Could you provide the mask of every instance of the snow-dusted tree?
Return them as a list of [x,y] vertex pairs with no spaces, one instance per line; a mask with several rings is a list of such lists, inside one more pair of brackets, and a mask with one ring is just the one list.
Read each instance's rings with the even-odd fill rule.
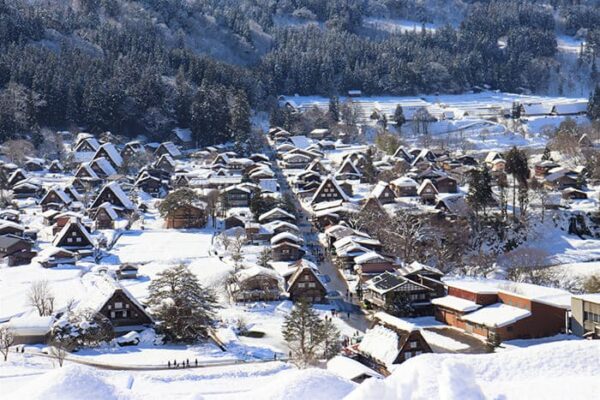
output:
[[71,349],[85,347],[92,347],[108,342],[114,338],[113,326],[108,318],[94,310],[90,309],[83,309],[81,310],[69,310],[63,314],[61,318],[53,325],[51,332],[51,337],[55,340],[62,343],[64,347]]
[[545,185],[536,179],[532,179],[529,184],[529,188],[533,195],[533,197],[539,201],[541,210],[541,221],[543,224],[545,217],[545,211],[547,207],[550,200],[550,194],[548,190]]
[[158,329],[168,341],[191,343],[207,338],[214,321],[217,304],[215,296],[211,290],[202,286],[195,275],[184,265],[178,265],[165,270],[158,274],[156,279],[152,281],[149,287],[149,299],[148,303],[154,316],[159,322]]
[[399,132],[400,134],[402,125],[406,122],[406,120],[402,106],[398,104],[395,109],[394,113],[393,118],[396,123],[398,134]]
[[176,210],[183,206],[192,205],[198,201],[199,197],[197,193],[193,190],[188,188],[182,188],[170,193],[160,204],[158,208],[160,213],[162,217],[166,217]]
[[322,346],[323,350],[323,358],[328,359],[328,360],[339,354],[341,349],[340,332],[334,324],[330,317],[328,319],[326,316],[323,322],[323,334],[324,338]]
[[385,307],[385,311],[391,315],[402,317],[406,317],[411,316],[415,309],[412,307],[411,300],[409,296],[406,292],[398,291],[393,294],[391,300]]
[[583,291],[586,293],[600,293],[600,274],[596,274],[589,277],[584,281],[583,286]]
[[238,270],[241,266],[241,261],[243,260],[243,256],[242,249],[245,242],[245,238],[241,230],[236,232],[235,236],[231,242],[229,248],[231,257],[234,262],[235,269]]
[[424,237],[426,230],[420,218],[407,212],[398,212],[391,220],[391,222],[387,229],[382,230],[383,236],[379,238],[382,241],[384,248],[392,254],[396,254],[402,257],[404,262],[413,262],[418,251],[418,245]]
[[269,247],[265,247],[259,254],[257,262],[257,264],[263,267],[268,267],[269,263],[272,259],[272,253],[270,248]]
[[524,151],[520,150],[514,147],[506,154],[506,172],[512,175],[513,183],[513,216],[515,216],[517,195],[517,181],[519,188],[527,186],[527,180],[529,177],[529,170],[527,156]]
[[9,328],[5,326],[0,326],[0,352],[3,356],[5,361],[7,361],[10,346],[12,346],[14,342],[14,337],[13,333]]
[[28,293],[28,299],[29,305],[36,308],[40,316],[48,316],[52,314],[54,310],[54,304],[55,298],[50,287],[48,282],[44,280],[40,281],[36,281],[32,283]]
[[484,167],[481,169],[475,169],[470,172],[468,177],[469,189],[467,197],[467,201],[478,216],[481,210],[485,215],[487,212],[487,207],[494,202],[491,183],[492,179],[491,175],[488,169]]
[[293,362],[300,368],[304,368],[315,363],[319,356],[318,352],[325,340],[325,334],[322,321],[314,310],[312,309],[310,304],[304,301],[300,301],[295,303],[294,307],[290,313],[285,319],[282,330],[282,334],[290,349]]

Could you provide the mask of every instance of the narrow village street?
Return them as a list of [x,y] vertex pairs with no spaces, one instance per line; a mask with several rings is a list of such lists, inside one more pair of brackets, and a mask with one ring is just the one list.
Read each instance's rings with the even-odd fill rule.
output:
[[[312,223],[310,214],[307,210],[303,208],[300,202],[291,189],[287,180],[278,164],[274,161],[273,168],[282,194],[291,193],[298,218],[298,226],[303,234],[306,247],[312,254],[312,259],[318,267],[320,274],[326,279],[325,285],[328,291],[330,304],[339,312],[341,317],[345,319],[349,325],[363,333],[370,325],[363,311],[353,298],[348,298],[348,296],[352,296],[349,291],[347,282],[343,277],[338,268],[333,265],[318,239],[318,233]],[[319,255],[323,256],[319,262]]]

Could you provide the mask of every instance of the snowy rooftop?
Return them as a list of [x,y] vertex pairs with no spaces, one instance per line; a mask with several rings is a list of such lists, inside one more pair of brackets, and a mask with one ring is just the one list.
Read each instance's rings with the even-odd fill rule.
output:
[[481,307],[481,306],[474,302],[468,300],[453,296],[447,296],[439,298],[432,299],[431,303],[440,306],[461,312],[468,312],[476,310]]
[[500,303],[497,303],[473,312],[462,317],[462,319],[470,322],[492,328],[497,327],[502,327],[516,322],[527,317],[531,316],[531,312],[527,310]]
[[566,309],[570,309],[571,298],[572,294],[565,290],[541,286],[532,284],[493,279],[480,279],[464,278],[462,279],[444,279],[444,282],[449,286],[475,293],[482,294],[494,294],[501,292],[512,294],[524,298],[546,304],[552,305]]
[[396,332],[381,325],[378,325],[367,331],[359,345],[358,350],[383,363],[387,366],[392,365],[397,357],[399,351],[398,346],[399,342],[399,338]]
[[340,376],[345,379],[351,380],[360,377],[361,375],[365,375],[382,379],[383,376],[361,363],[348,357],[342,356],[336,356],[327,362],[327,370],[332,372],[335,374]]

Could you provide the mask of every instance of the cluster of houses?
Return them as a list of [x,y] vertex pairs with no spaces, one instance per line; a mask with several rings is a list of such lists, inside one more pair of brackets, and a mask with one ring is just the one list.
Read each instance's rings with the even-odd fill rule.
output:
[[[405,263],[394,254],[386,254],[382,243],[370,234],[352,227],[356,215],[369,208],[392,215],[400,209],[454,227],[459,232],[465,227],[464,220],[471,211],[460,186],[465,183],[468,171],[485,166],[490,170],[494,185],[508,183],[504,154],[491,152],[480,159],[473,156],[453,155],[446,151],[398,148],[392,156],[374,160],[366,147],[348,146],[325,135],[294,136],[280,127],[269,130],[269,139],[277,154],[278,162],[292,189],[318,230],[321,243],[363,305],[376,312],[373,326],[359,343],[346,348],[351,361],[337,357],[331,362],[345,364],[346,369],[356,372],[356,380],[388,373],[390,367],[411,357],[432,350],[417,329],[398,317],[430,315],[447,325],[478,336],[490,342],[551,336],[571,329],[571,293],[536,286],[519,285],[504,281],[490,281],[472,282],[447,279],[439,268],[417,262]],[[560,198],[572,200],[585,198],[585,168],[566,168],[552,161],[541,161],[533,166],[530,178],[539,180],[550,193],[556,192]],[[368,183],[368,168],[379,174],[390,170],[390,180]],[[586,311],[588,331],[593,313]],[[400,297],[404,307],[393,307]]]
[[[501,153],[491,152],[481,159],[426,148],[414,149],[398,148],[393,155],[375,159],[367,146],[350,146],[334,139],[326,128],[314,130],[308,136],[296,136],[276,126],[267,132],[274,156],[258,153],[243,157],[224,145],[192,150],[191,136],[186,130],[176,130],[170,142],[148,144],[136,141],[118,145],[84,133],[77,135],[70,148],[75,164],[67,168],[56,160],[28,159],[23,166],[0,162],[16,204],[37,204],[48,237],[39,237],[41,233],[20,223],[24,212],[17,206],[0,210],[0,256],[10,267],[37,262],[44,267],[76,263],[83,258],[97,256],[104,245],[104,230],[128,229],[139,213],[148,210],[148,201],[158,201],[177,189],[188,188],[199,194],[200,201],[173,209],[165,218],[166,229],[201,228],[218,216],[222,235],[243,237],[245,246],[260,245],[270,253],[266,265],[244,261],[229,284],[234,301],[269,301],[286,298],[326,304],[331,296],[317,265],[321,254],[308,239],[303,216],[308,215],[321,247],[346,281],[352,294],[375,313],[374,324],[360,342],[346,348],[347,356],[337,363],[353,362],[357,381],[374,376],[386,375],[393,365],[432,350],[418,328],[399,318],[405,316],[434,316],[438,321],[492,341],[549,336],[570,330],[582,336],[600,336],[599,298],[592,296],[573,297],[566,292],[529,285],[511,286],[509,282],[449,280],[441,269],[418,262],[406,263],[395,254],[387,254],[382,243],[373,234],[354,228],[353,219],[364,210],[393,214],[401,210],[450,226],[460,233],[470,209],[460,188],[470,170],[486,165],[490,168],[495,186],[507,181],[505,159]],[[92,274],[98,294],[88,306],[110,319],[116,334],[142,329],[154,323],[143,307],[118,281],[137,277],[137,265],[123,263],[114,274]],[[548,159],[535,164],[531,176],[565,200],[585,199],[585,168],[568,168]],[[256,216],[250,211],[254,196],[282,200],[281,171],[302,210],[291,210],[279,205]],[[47,336],[52,319],[40,316],[36,322],[29,317],[9,322],[24,344]],[[403,314],[390,315],[401,298]],[[373,177],[385,174],[391,178],[373,183]],[[41,174],[59,177],[55,180],[40,180]],[[38,246],[41,239],[50,243],[41,250]]]

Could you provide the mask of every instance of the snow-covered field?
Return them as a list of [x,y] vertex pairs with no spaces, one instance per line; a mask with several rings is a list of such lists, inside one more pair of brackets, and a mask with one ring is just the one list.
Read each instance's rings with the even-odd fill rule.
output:
[[[375,122],[369,118],[374,111],[387,115],[389,122],[393,120],[392,116],[397,105],[401,103],[406,116],[421,107],[426,107],[439,121],[428,123],[428,132],[435,138],[457,143],[464,150],[487,150],[508,148],[513,146],[542,148],[547,140],[544,134],[560,125],[568,117],[556,115],[523,116],[522,125],[516,127],[511,121],[501,118],[497,122],[498,117],[509,113],[514,102],[540,104],[548,106],[585,101],[586,98],[525,95],[488,91],[487,92],[452,95],[426,95],[406,97],[396,96],[353,97],[352,101],[357,108],[359,118],[362,123],[369,125]],[[281,103],[286,102],[301,110],[313,107],[328,109],[329,98],[317,96],[285,96]],[[410,120],[402,128],[402,136],[407,140],[411,140],[411,133],[417,129]],[[585,116],[571,116],[581,125],[589,122]],[[340,97],[340,101],[345,101],[346,97]]]

